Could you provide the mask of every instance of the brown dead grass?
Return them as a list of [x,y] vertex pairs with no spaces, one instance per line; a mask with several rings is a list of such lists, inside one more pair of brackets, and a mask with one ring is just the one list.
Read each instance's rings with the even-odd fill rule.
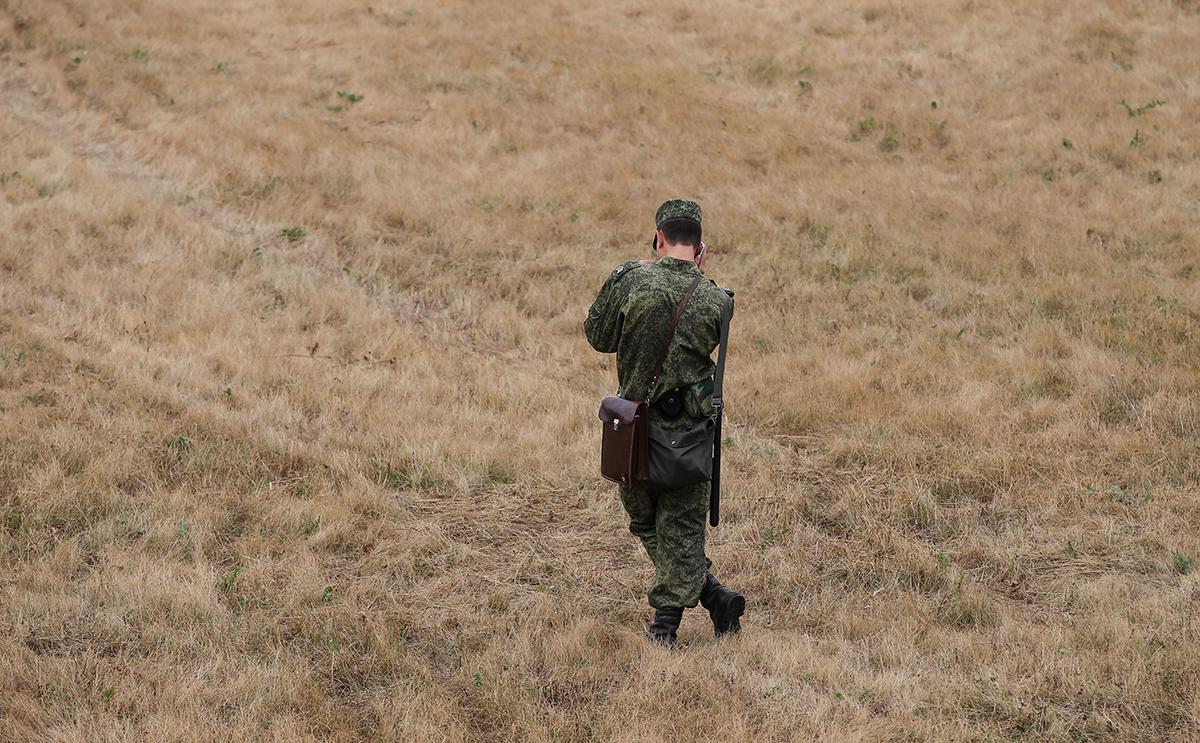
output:
[[[747,3],[255,2],[0,0],[0,740],[1193,740],[1200,736],[1197,598],[1200,360],[1197,347],[1200,105],[1195,68],[1200,19],[1192,2]],[[698,611],[685,617],[682,650],[667,654],[641,641],[647,568],[611,490],[595,476],[594,402],[612,383],[611,361],[589,351],[579,329],[591,293],[616,262],[641,255],[656,203],[677,194],[703,201],[714,251],[710,273],[740,293],[730,362],[726,521],[709,539],[720,574],[751,597],[744,635],[714,643]]]

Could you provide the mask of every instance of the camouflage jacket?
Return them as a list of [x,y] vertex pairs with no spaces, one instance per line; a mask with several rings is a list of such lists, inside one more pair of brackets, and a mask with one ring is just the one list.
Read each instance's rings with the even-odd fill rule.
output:
[[[615,269],[601,288],[584,323],[584,330],[590,345],[600,353],[617,353],[617,370],[621,396],[634,400],[644,399],[651,379],[659,347],[679,302],[699,271],[694,262],[668,257],[644,266],[635,261],[625,263]],[[683,388],[687,414],[694,419],[711,415],[712,376],[716,366],[710,357],[719,342],[720,320],[726,292],[707,279],[700,283],[679,322],[651,402],[673,388]]]

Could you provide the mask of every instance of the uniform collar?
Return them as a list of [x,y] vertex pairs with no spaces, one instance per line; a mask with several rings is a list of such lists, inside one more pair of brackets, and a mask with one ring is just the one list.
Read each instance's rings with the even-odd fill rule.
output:
[[658,264],[668,269],[689,272],[698,272],[698,269],[694,261],[681,259],[669,256],[658,259]]

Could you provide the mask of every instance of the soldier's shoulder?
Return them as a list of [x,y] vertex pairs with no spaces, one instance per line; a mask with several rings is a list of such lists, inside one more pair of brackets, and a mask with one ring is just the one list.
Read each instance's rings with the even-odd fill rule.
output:
[[615,282],[620,281],[637,272],[636,270],[642,265],[637,261],[628,261],[616,267],[610,274],[610,281]]
[[726,296],[732,298],[734,295],[734,291],[728,288],[722,287],[713,280],[709,279],[702,283],[705,292],[716,300],[723,302]]

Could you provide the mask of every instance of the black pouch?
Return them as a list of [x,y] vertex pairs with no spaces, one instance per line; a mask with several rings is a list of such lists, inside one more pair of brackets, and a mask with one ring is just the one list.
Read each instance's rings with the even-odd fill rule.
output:
[[648,483],[664,487],[681,487],[711,480],[712,470],[715,421],[710,418],[693,427],[682,430],[667,430],[653,424],[648,425]]

